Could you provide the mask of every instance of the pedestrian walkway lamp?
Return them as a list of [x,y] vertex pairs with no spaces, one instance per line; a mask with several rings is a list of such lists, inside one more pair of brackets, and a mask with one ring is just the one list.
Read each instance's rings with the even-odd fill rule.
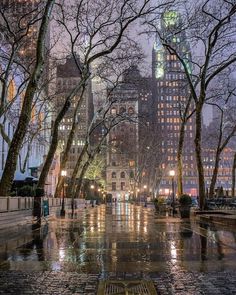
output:
[[174,186],[174,182],[175,172],[174,170],[170,170],[169,172],[170,178],[171,176],[172,186],[172,205],[173,213],[172,213],[174,217],[175,211],[175,197]]
[[95,186],[92,184],[90,187],[92,194],[91,193],[92,197],[91,195],[92,199],[92,207],[94,207],[94,192]]
[[62,205],[60,213],[60,216],[65,216],[65,177],[67,176],[67,172],[66,170],[62,170],[61,173],[63,185],[63,192],[62,201]]
[[[138,200],[140,189],[138,187],[136,190],[136,201],[138,205]],[[140,203],[140,200],[139,201]]]
[[147,207],[147,199],[146,201],[147,196],[146,195],[147,185],[145,185],[143,186],[144,190],[144,206]]

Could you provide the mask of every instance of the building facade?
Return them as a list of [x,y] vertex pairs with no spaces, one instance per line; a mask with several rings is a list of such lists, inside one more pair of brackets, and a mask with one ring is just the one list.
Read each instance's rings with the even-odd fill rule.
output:
[[108,135],[107,142],[108,147],[107,152],[106,179],[106,191],[112,195],[114,200],[127,200],[133,192],[135,184],[134,183],[134,176],[136,172],[137,166],[138,140],[138,124],[137,120],[138,116],[138,93],[137,89],[133,84],[126,80],[126,76],[124,76],[122,81],[115,89],[110,99],[114,101],[114,102],[110,110],[111,115],[116,116],[120,119],[120,123],[115,126]]
[[[151,137],[153,140],[152,127],[152,98],[151,79],[142,77],[136,65],[132,66],[129,70],[125,71],[122,81],[114,90],[111,98],[114,102],[110,112],[119,118],[125,118],[109,133],[108,140],[107,165],[106,172],[107,191],[112,194],[114,199],[119,200],[126,200],[129,198],[137,198],[147,193],[147,188],[149,184],[151,167],[150,163]],[[146,191],[144,192],[143,185]]]
[[[82,97],[80,93],[76,94],[72,99],[71,105],[69,109],[63,119],[61,123],[59,128],[60,136],[60,143],[64,149],[73,123],[74,114],[76,117],[77,123],[78,123],[69,156],[66,169],[67,171],[67,176],[71,176],[75,166],[76,162],[81,150],[85,143],[85,139],[87,134],[88,127],[91,121],[93,114],[93,102],[90,81],[88,81],[88,85]],[[68,56],[66,59],[65,63],[57,66],[57,77],[56,86],[58,98],[55,108],[58,111],[64,103],[65,99],[71,92],[74,88],[80,82],[81,76],[73,57]],[[76,112],[77,105],[80,100],[80,106]]]
[[[186,105],[190,94],[183,67],[175,54],[171,53],[163,47],[159,38],[155,43],[153,48],[152,59],[153,96],[155,112],[154,119],[158,127],[158,139],[160,142],[159,152],[160,156],[159,175],[159,194],[171,194],[172,184],[172,180],[169,174],[169,170],[175,170],[177,174],[177,152],[181,122],[180,113]],[[193,116],[188,121],[185,131],[185,142],[183,154],[183,187],[185,192],[195,195],[197,194],[197,187],[194,154],[194,147],[193,143],[195,126]],[[189,47],[185,40],[186,36],[184,30],[176,36],[172,34],[169,38],[170,44],[177,48],[180,55],[185,58],[188,71],[191,72],[191,68],[188,62],[191,56]],[[161,24],[163,35],[167,35],[167,31],[172,31],[181,21],[179,13],[172,11],[164,13]],[[190,108],[189,114],[192,109]]]

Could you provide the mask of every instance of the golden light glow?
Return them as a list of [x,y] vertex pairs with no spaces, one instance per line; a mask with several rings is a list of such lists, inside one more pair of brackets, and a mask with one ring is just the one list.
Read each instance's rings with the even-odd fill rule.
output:
[[174,177],[175,175],[175,171],[174,170],[170,170],[169,173],[170,176]]
[[67,171],[66,170],[62,170],[61,172],[61,176],[64,176],[62,177],[67,176]]

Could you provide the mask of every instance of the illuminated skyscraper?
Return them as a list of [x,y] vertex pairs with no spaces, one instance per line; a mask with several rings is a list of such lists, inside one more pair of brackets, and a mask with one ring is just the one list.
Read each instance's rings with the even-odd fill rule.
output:
[[[184,71],[182,66],[176,55],[170,52],[164,47],[159,39],[154,43],[152,58],[152,73],[154,89],[153,90],[153,98],[155,106],[155,117],[154,119],[158,126],[159,131],[159,135],[157,140],[161,140],[160,149],[161,158],[160,181],[160,194],[167,194],[171,189],[171,180],[169,176],[169,170],[174,169],[177,171],[177,151],[181,121],[180,117],[180,113],[189,97],[189,90]],[[161,28],[163,35],[168,42],[173,45],[186,63],[189,73],[191,69],[189,62],[191,56],[189,47],[186,41],[186,35],[184,31],[177,34],[171,34],[181,23],[181,19],[179,13],[172,11],[164,13],[161,24]],[[196,194],[196,175],[194,169],[194,148],[193,144],[194,132],[194,119],[190,118],[186,127],[185,140],[185,144],[183,156],[184,186],[184,191],[192,194]]]

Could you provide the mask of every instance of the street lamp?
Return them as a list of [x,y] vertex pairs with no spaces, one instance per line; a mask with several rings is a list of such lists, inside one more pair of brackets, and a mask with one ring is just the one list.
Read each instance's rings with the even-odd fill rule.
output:
[[169,173],[170,177],[171,175],[172,185],[172,197],[173,211],[173,217],[175,213],[175,197],[174,186],[174,182],[175,172],[174,170],[170,170]]
[[90,188],[92,192],[92,201],[91,199],[92,203],[92,207],[94,207],[94,191],[95,187],[92,183],[92,185],[90,185]]
[[136,190],[136,201],[138,205],[138,200],[140,189],[138,187]]
[[97,189],[98,195],[98,199],[100,202],[100,196],[101,188],[99,188]]
[[147,185],[145,185],[143,186],[144,190],[144,206],[147,207],[147,199],[146,201],[147,198],[146,193]]
[[65,199],[64,201],[65,197],[65,177],[67,176],[67,172],[66,170],[62,170],[61,173],[61,174],[63,181],[63,192],[62,205],[60,213],[61,216],[65,216]]

